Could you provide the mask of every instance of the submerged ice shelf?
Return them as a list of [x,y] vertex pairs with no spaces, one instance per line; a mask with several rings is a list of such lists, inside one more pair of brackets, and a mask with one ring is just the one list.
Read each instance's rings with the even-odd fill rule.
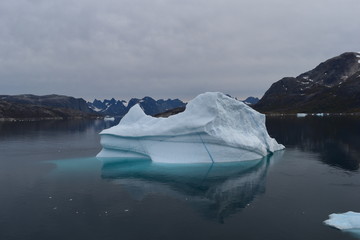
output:
[[104,158],[126,157],[131,158],[148,158],[155,162],[183,163],[214,162],[226,162],[259,159],[275,151],[285,148],[268,135],[265,124],[265,116],[257,112],[241,102],[220,93],[213,92],[201,94],[188,103],[185,111],[167,118],[157,118],[146,115],[138,104],[131,108],[118,125],[101,132],[101,143],[103,148],[97,157]]

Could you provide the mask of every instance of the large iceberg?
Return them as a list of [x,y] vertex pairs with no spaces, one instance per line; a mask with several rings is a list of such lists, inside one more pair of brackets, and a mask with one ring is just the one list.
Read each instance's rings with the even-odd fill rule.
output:
[[199,95],[188,103],[184,112],[165,118],[157,118],[146,115],[139,105],[134,105],[117,126],[101,131],[101,142],[103,149],[96,157],[103,158],[115,158],[119,157],[136,158],[146,158],[156,162],[180,163],[219,162],[226,162],[259,159],[275,151],[285,148],[268,135],[265,124],[265,116],[261,114],[239,101],[218,92],[210,92]]

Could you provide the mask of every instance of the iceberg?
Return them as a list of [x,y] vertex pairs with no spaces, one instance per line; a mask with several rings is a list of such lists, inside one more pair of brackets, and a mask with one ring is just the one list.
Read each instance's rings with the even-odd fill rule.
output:
[[355,230],[360,231],[360,213],[355,212],[351,211],[349,211],[345,213],[335,214],[330,214],[328,220],[324,221],[325,224],[336,228],[342,230]]
[[241,161],[259,159],[276,151],[283,149],[283,145],[277,143],[275,139],[270,137],[265,127],[265,115],[259,113],[240,101],[218,92],[208,92],[198,96],[188,103],[184,112],[165,118],[156,118],[145,114],[139,105],[133,106],[120,122],[119,124],[108,129],[103,130],[100,134],[103,148],[97,156],[99,158],[122,158],[149,159],[154,162],[177,163],[207,163]]

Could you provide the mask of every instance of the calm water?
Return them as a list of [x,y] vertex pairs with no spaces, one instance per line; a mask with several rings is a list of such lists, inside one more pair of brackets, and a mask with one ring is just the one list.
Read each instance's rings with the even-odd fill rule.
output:
[[331,212],[360,211],[360,176],[359,172],[360,150],[360,118],[319,118],[268,118],[267,124],[270,135],[286,146],[286,150],[264,159],[248,162],[208,165],[204,164],[186,165],[154,164],[150,162],[130,162],[125,159],[117,162],[102,162],[94,157],[100,150],[98,132],[109,125],[101,121],[48,121],[38,122],[0,123],[0,239],[87,239],[275,239],[357,239],[352,235],[322,225]]

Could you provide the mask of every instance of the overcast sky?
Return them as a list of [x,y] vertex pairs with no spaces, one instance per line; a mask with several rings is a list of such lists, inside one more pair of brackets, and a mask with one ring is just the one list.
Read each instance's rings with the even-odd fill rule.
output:
[[0,94],[12,94],[29,93],[42,95],[54,93],[82,97],[88,100],[114,97],[127,100],[132,97],[179,98],[187,100],[205,91],[220,91],[241,98],[249,96],[262,96],[272,83],[286,76],[295,76],[313,68],[322,61],[348,51],[360,51],[360,0],[304,0],[300,1],[282,0],[75,0],[0,0]]

